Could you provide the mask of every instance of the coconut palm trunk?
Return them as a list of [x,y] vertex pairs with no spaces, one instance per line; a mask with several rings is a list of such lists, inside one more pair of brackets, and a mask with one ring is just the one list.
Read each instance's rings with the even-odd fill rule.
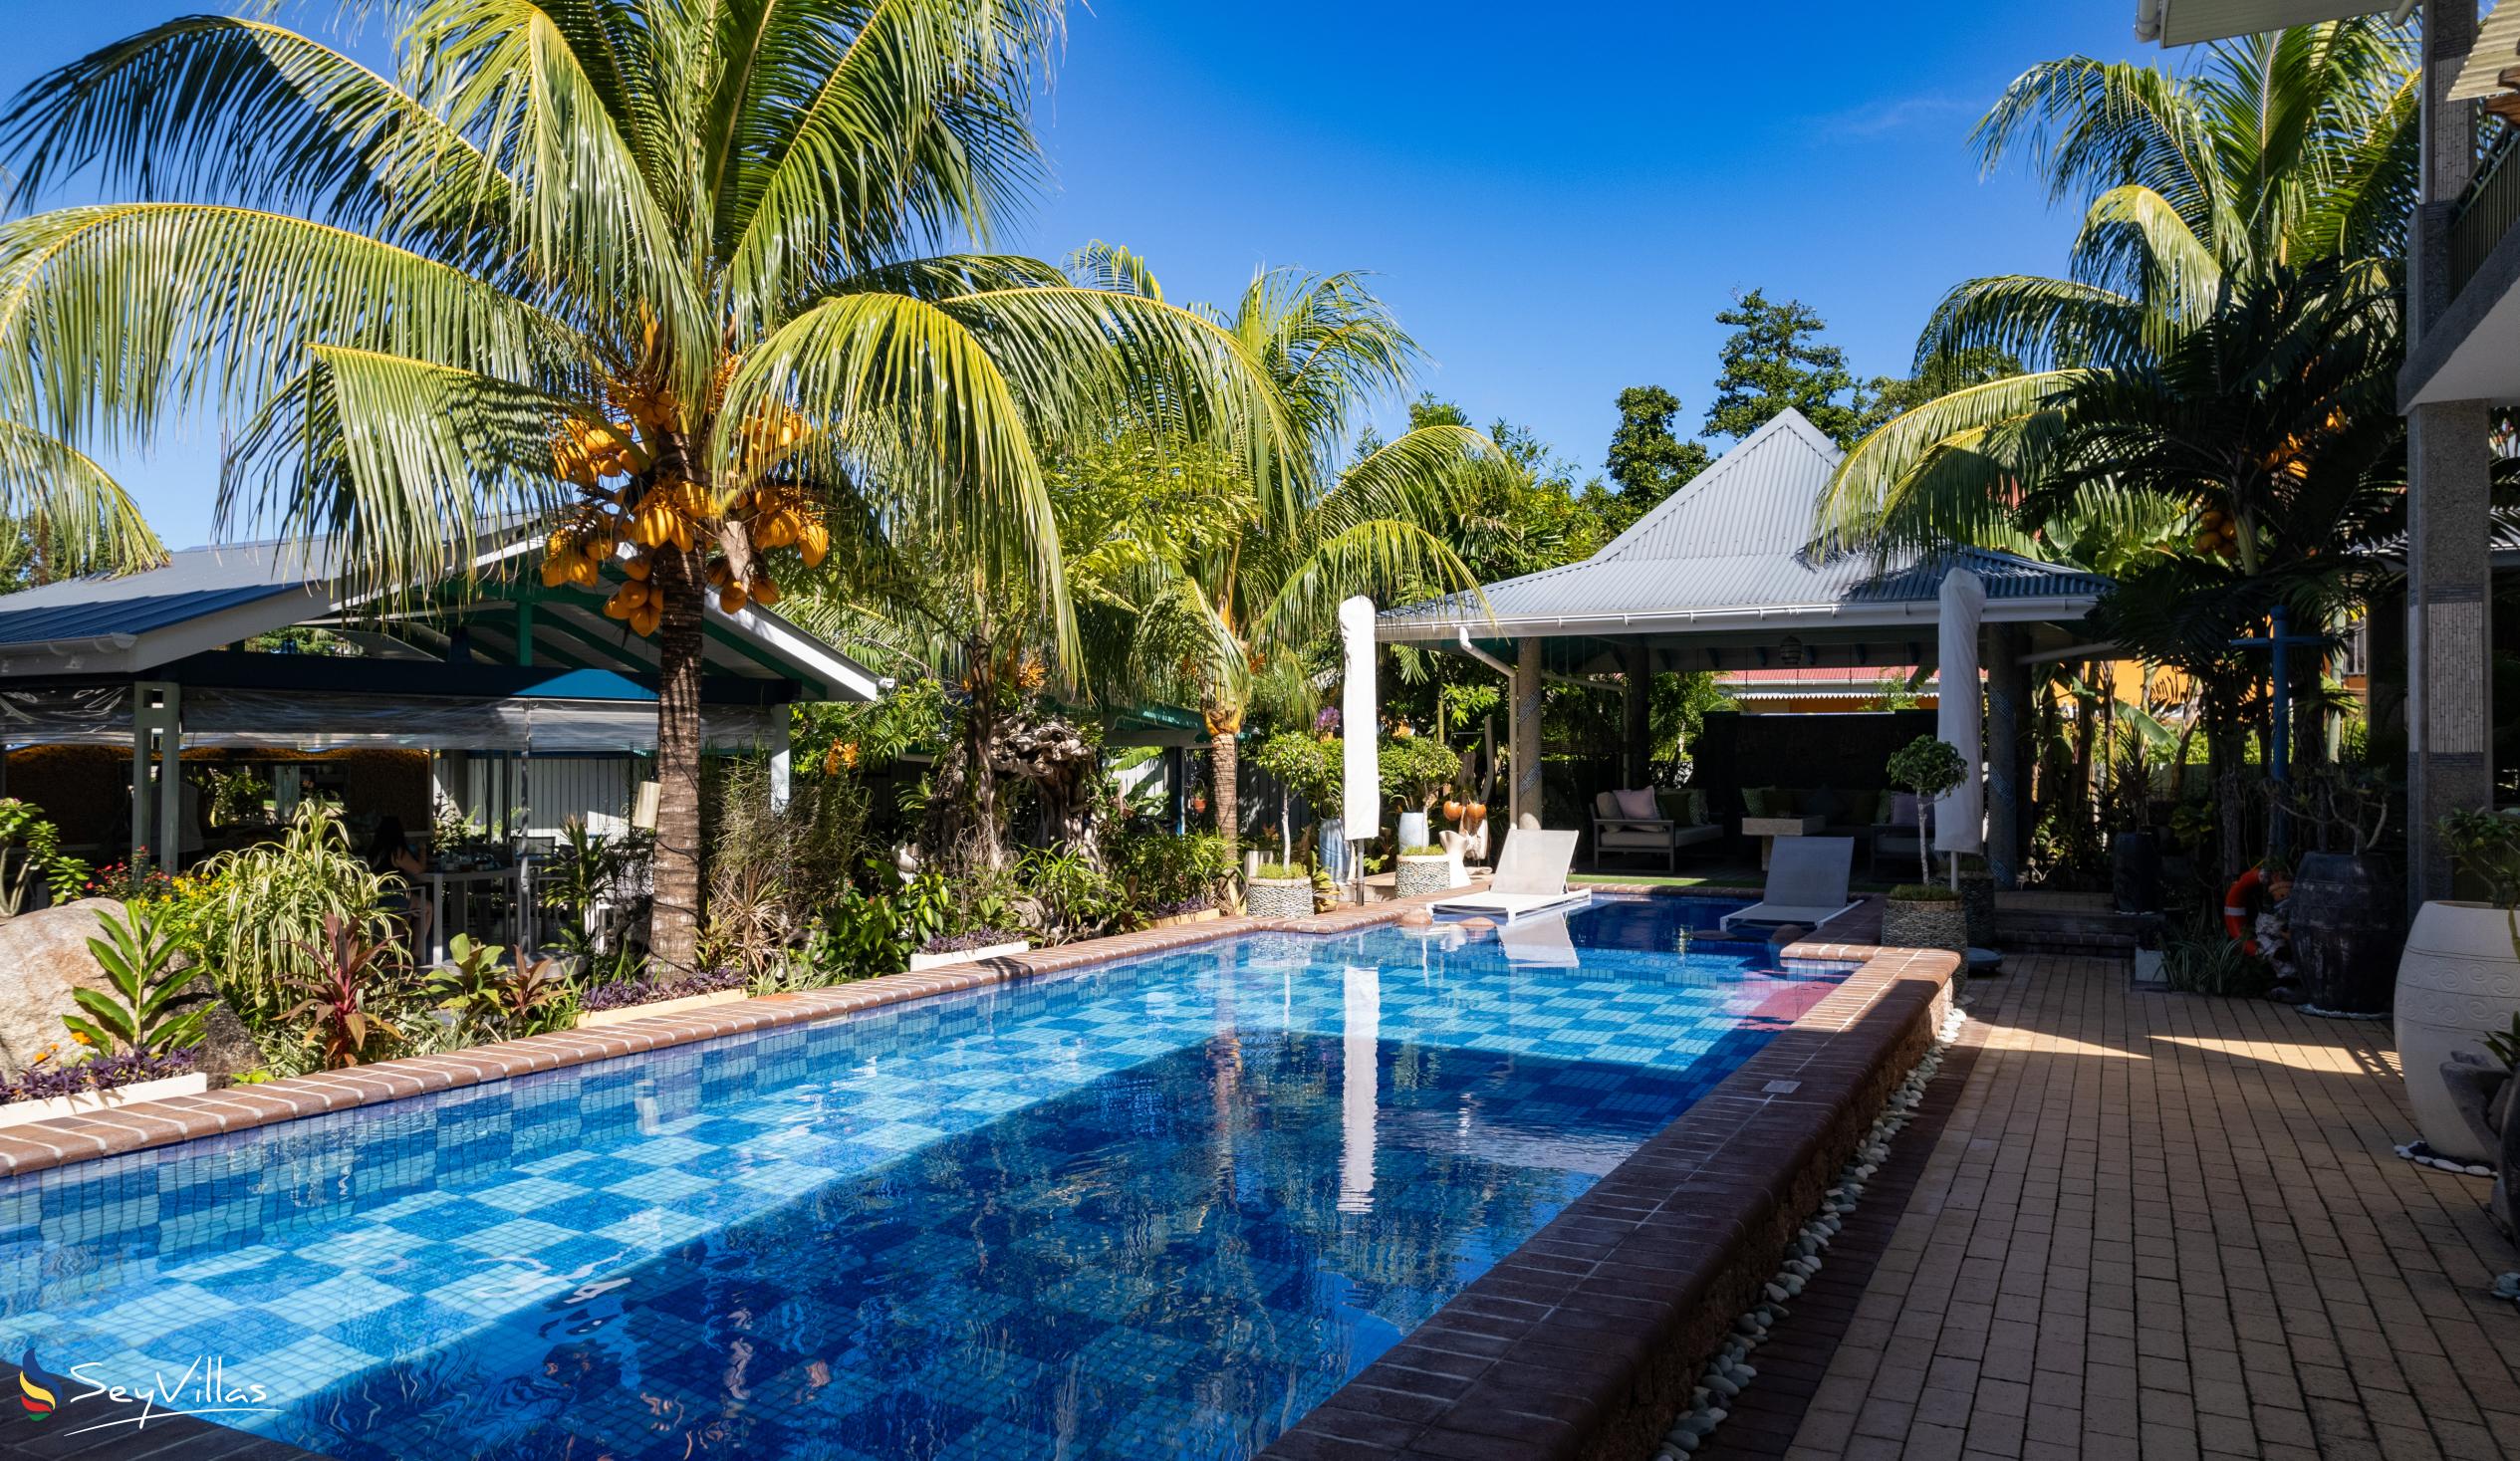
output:
[[704,739],[701,700],[703,645],[701,586],[694,581],[692,555],[667,550],[656,555],[655,579],[663,602],[655,640],[658,661],[657,774],[659,793],[652,865],[653,903],[650,930],[650,957],[672,968],[688,968],[695,962],[701,900],[702,802],[701,777]]
[[1212,797],[1217,833],[1228,841],[1230,852],[1239,835],[1238,806],[1238,745],[1241,717],[1239,710],[1209,712],[1206,721],[1210,734]]

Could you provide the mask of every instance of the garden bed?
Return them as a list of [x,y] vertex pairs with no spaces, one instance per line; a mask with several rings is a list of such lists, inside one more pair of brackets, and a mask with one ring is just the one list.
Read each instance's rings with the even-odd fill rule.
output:
[[746,989],[734,988],[665,998],[649,1002],[616,1007],[582,1013],[577,1022],[579,1028],[597,1028],[649,1017],[669,1015],[720,1005],[740,1002],[750,997]]
[[0,1104],[0,1127],[78,1116],[97,1116],[126,1105],[177,1096],[202,1095],[208,1090],[208,1076],[195,1072],[99,1090],[85,1090],[64,1096],[26,1099]]

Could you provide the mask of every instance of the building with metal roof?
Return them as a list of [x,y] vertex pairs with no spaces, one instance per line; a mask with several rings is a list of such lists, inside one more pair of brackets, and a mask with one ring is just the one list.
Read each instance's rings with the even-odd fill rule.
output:
[[[539,540],[513,533],[487,544],[469,563],[451,555],[442,578],[378,589],[334,568],[325,544],[252,543],[175,552],[162,567],[122,577],[84,577],[0,596],[0,746],[119,745],[132,748],[129,851],[190,846],[173,798],[159,793],[186,749],[316,754],[364,748],[429,753],[439,793],[509,829],[549,833],[562,815],[624,815],[640,773],[634,761],[654,751],[657,683],[655,646],[601,611],[622,571],[616,564],[593,589],[541,584]],[[872,671],[758,604],[727,614],[712,601],[704,608],[702,705],[705,744],[716,751],[761,750],[785,768],[790,704],[800,700],[872,700],[883,686]],[[545,767],[540,821],[523,825],[522,778],[512,762],[540,757],[573,763]],[[549,806],[551,789],[566,783],[606,808]]]
[[[2084,622],[2109,585],[2098,576],[2005,553],[1969,548],[1888,556],[1813,550],[1818,505],[1842,454],[1833,440],[1790,408],[1754,431],[1590,559],[1378,614],[1376,638],[1467,653],[1515,676],[1517,825],[1537,808],[1537,705],[1544,678],[1596,683],[1612,673],[1627,696],[1630,784],[1643,782],[1647,678],[1659,672],[1798,669],[1865,683],[1934,665],[1942,581],[1957,568],[1973,573],[1985,589],[1980,661],[1988,667],[1990,702],[2012,715],[2026,697],[2028,664],[2094,646]],[[2000,795],[2007,795],[2012,738],[2001,737],[1989,774]]]

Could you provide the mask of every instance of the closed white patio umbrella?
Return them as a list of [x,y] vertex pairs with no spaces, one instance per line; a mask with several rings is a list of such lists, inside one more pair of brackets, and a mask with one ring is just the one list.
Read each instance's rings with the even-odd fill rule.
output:
[[[1983,696],[1978,647],[1980,626],[1986,599],[1984,584],[1975,573],[1955,567],[1946,574],[1939,588],[1939,676],[1937,737],[1957,749],[1964,772],[1959,784],[1936,801],[1933,848],[1947,853],[1978,853],[1984,852]],[[1951,862],[1952,885],[1957,886],[1957,858]]]
[[1362,595],[1343,602],[1338,612],[1345,651],[1342,696],[1343,781],[1342,817],[1352,867],[1359,865],[1362,845],[1379,835],[1381,794],[1377,746],[1377,689],[1375,681],[1375,604]]

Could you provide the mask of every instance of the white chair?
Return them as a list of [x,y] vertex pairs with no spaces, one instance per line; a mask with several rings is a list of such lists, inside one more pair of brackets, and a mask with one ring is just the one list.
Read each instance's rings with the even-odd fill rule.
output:
[[1591,899],[1589,890],[1566,888],[1566,877],[1573,863],[1579,833],[1520,828],[1507,837],[1489,886],[1484,890],[1438,901],[1431,911],[1501,915],[1507,921],[1543,911],[1580,906]]
[[1777,838],[1761,902],[1722,917],[1718,926],[1729,931],[1736,923],[1782,924],[1795,922],[1815,928],[1856,906],[1849,896],[1854,841],[1850,837]]

